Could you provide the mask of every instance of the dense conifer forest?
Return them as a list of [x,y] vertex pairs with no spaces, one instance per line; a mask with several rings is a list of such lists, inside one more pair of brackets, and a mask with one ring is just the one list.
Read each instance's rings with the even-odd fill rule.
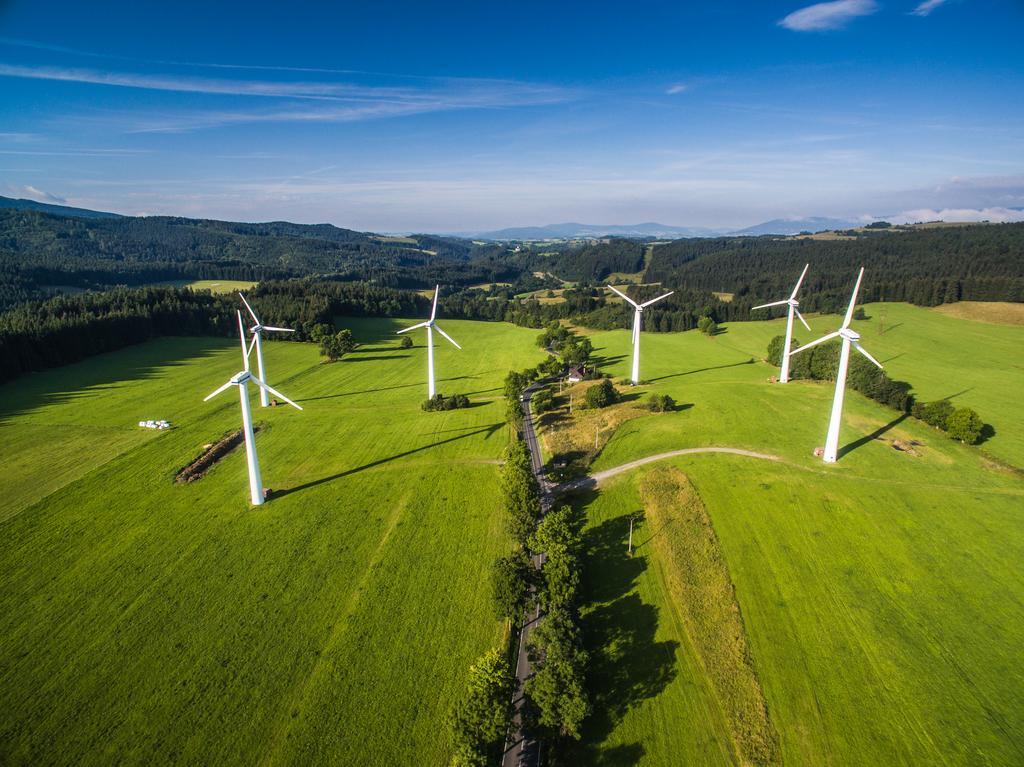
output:
[[[928,306],[963,300],[1024,302],[1024,224],[857,230],[837,239],[775,237],[691,239],[655,244],[645,269],[648,241],[617,239],[543,246],[485,244],[440,236],[381,237],[325,225],[251,224],[164,217],[83,218],[0,208],[0,309],[0,381],[166,334],[234,334],[237,299],[184,288],[154,287],[148,283],[179,279],[231,279],[260,281],[250,293],[266,322],[296,328],[295,340],[307,339],[312,328],[344,316],[418,317],[428,313],[429,300],[414,290],[442,285],[441,316],[488,321],[505,321],[537,329],[562,318],[596,329],[625,328],[633,316],[602,288],[611,273],[643,274],[643,285],[630,287],[632,297],[643,301],[671,289],[675,294],[644,312],[644,330],[658,332],[691,330],[707,317],[716,323],[769,317],[769,312],[750,312],[753,305],[786,297],[805,263],[812,264],[799,298],[805,311],[834,312],[844,309],[857,267],[866,266],[861,301],[894,300]],[[85,291],[46,297],[54,285]],[[558,300],[539,300],[552,288],[561,288]]]

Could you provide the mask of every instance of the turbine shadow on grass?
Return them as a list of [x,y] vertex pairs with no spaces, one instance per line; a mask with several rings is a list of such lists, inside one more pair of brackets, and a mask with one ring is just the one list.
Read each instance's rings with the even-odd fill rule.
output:
[[869,434],[862,437],[855,441],[844,446],[837,451],[837,459],[843,457],[849,453],[879,438],[884,434],[901,423],[910,416],[906,413],[902,413],[898,417]]
[[[315,397],[309,397],[295,400],[299,403],[338,398],[342,397],[376,393],[386,391],[408,388],[418,387],[425,388],[425,384],[421,382],[414,383],[348,392],[343,392]],[[474,378],[477,376],[459,376],[450,378],[438,379],[439,382],[450,381],[455,381]]]
[[739,362],[691,370],[648,379],[651,382],[700,373],[705,372],[755,364],[755,360],[751,357],[750,359]]
[[[200,338],[189,340],[187,351],[183,348],[170,357],[167,347],[173,345],[174,339],[161,339],[162,343],[136,345],[110,351],[71,363],[57,374],[58,368],[52,368],[15,379],[5,384],[5,396],[0,399],[0,424],[40,408],[91,398],[101,391],[117,389],[130,382],[152,379],[167,368],[178,367],[217,356],[226,349],[237,348],[237,342],[229,339]],[[132,362],[123,366],[104,366],[99,362],[114,355],[121,355],[119,362],[125,363],[125,358],[132,358]],[[68,366],[81,366],[75,373],[75,389],[68,389]],[[49,390],[35,391],[40,382],[53,385]],[[15,380],[19,385],[17,389],[11,386]],[[20,387],[26,381],[28,386]]]
[[280,497],[328,483],[402,458],[469,437],[486,433],[488,438],[505,426],[504,421],[479,428],[473,431],[451,437],[381,459],[296,486],[275,491],[275,497]]

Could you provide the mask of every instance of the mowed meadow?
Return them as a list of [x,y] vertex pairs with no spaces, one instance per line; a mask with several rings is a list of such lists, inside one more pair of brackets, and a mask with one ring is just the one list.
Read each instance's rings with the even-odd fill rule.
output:
[[[206,763],[439,764],[448,760],[447,716],[474,659],[501,641],[506,627],[493,616],[487,584],[491,561],[510,546],[501,516],[497,464],[508,439],[500,387],[507,369],[541,360],[532,331],[494,324],[447,322],[445,328],[465,349],[437,348],[439,389],[469,394],[475,406],[458,412],[424,413],[426,352],[419,337],[414,349],[399,349],[395,321],[346,322],[364,346],[338,363],[322,365],[314,345],[270,342],[266,352],[270,382],[306,408],[261,408],[251,392],[264,482],[277,496],[263,507],[249,508],[243,449],[238,448],[196,483],[176,485],[173,475],[209,443],[241,424],[235,389],[205,404],[202,399],[241,367],[239,347],[227,339],[167,338],[25,378],[1,389],[0,435],[9,454],[0,518],[0,763],[11,764],[68,763]],[[138,429],[138,420],[168,418],[176,428],[165,433]]]
[[[240,421],[235,391],[201,401],[240,367],[238,346],[227,339],[163,339],[0,387],[0,435],[14,457],[0,502],[0,762],[444,764],[450,755],[445,720],[473,659],[503,638],[504,626],[493,618],[487,581],[492,560],[509,549],[498,492],[498,459],[508,439],[500,384],[506,372],[540,362],[535,331],[502,324],[443,321],[464,351],[437,346],[439,390],[470,394],[474,408],[424,414],[426,353],[418,333],[414,350],[399,349],[392,320],[343,321],[365,345],[341,362],[322,366],[311,344],[268,343],[269,381],[307,409],[254,407],[264,482],[279,495],[258,510],[248,507],[243,450],[238,449],[195,484],[174,485],[173,472]],[[1021,380],[1015,375],[1024,328],[984,325],[901,304],[868,307],[869,320],[855,323],[867,349],[924,399],[954,395],[954,404],[973,406],[996,431],[982,446],[968,447],[849,390],[838,465],[824,466],[811,452],[823,443],[833,388],[831,383],[769,384],[775,370],[759,360],[784,322],[733,323],[718,335],[644,333],[640,396],[666,392],[678,402],[676,412],[646,415],[622,423],[593,462],[595,472],[669,450],[710,446],[743,448],[778,457],[771,461],[717,453],[678,457],[620,474],[576,499],[587,511],[583,629],[592,657],[590,685],[595,707],[573,760],[582,764],[739,764],[742,751],[708,655],[694,639],[676,562],[661,554],[673,529],[644,520],[643,477],[658,466],[680,468],[701,496],[720,548],[783,764],[1020,764],[1024,757],[1024,575],[1024,487]],[[620,381],[629,371],[629,331],[589,333],[603,366]],[[177,428],[160,434],[135,427],[145,418],[168,418]],[[833,317],[808,317],[817,337],[840,322]],[[630,515],[638,519],[635,556],[625,555]],[[893,449],[892,440],[920,443],[913,455]]]
[[[670,394],[680,404],[676,412],[627,420],[594,461],[595,472],[669,450],[706,446],[735,446],[774,455],[775,461],[720,454],[675,457],[616,476],[579,498],[588,518],[586,639],[595,658],[592,684],[599,714],[589,720],[579,760],[612,764],[738,764],[744,735],[730,727],[723,697],[709,681],[709,665],[717,661],[698,652],[684,618],[691,594],[680,593],[658,536],[674,534],[644,518],[643,477],[657,467],[674,466],[685,472],[705,503],[730,575],[783,764],[962,764],[1015,765],[1024,761],[1024,675],[1020,664],[1024,635],[1024,480],[1009,464],[1021,465],[1022,380],[1017,368],[1024,328],[993,328],[894,303],[884,307],[888,328],[876,331],[879,306],[866,306],[870,321],[853,323],[868,350],[926,399],[954,395],[954,402],[976,407],[997,433],[980,447],[967,447],[848,390],[839,463],[828,467],[811,454],[824,440],[833,391],[832,383],[796,382],[783,386],[766,383],[774,371],[760,361],[770,337],[784,331],[783,321],[729,324],[719,336],[646,334],[642,340],[641,397],[651,390]],[[629,374],[629,333],[618,331],[590,335],[618,379]],[[835,328],[838,317],[808,317],[817,335]],[[637,520],[634,557],[625,554],[630,516]],[[892,440],[919,443],[915,456],[892,448]]]

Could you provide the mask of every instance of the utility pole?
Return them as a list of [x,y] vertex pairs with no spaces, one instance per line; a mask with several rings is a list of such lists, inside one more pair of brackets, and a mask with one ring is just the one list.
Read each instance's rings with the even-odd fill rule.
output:
[[630,519],[629,539],[628,548],[628,552],[629,556],[632,556],[632,542],[633,536],[634,518],[631,514]]

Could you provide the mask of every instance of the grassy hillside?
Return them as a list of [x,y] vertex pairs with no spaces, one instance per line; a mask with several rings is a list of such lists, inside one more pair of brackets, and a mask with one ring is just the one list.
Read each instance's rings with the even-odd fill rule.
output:
[[[649,334],[643,338],[643,377],[683,405],[680,411],[625,421],[595,461],[594,469],[606,469],[639,457],[690,446],[727,445],[773,453],[780,462],[721,455],[698,455],[666,461],[686,471],[708,509],[733,579],[755,665],[786,764],[1019,764],[1024,754],[1024,683],[1016,658],[1024,636],[1024,580],[1016,564],[1024,554],[1024,484],[1019,476],[911,419],[903,420],[858,394],[850,393],[840,444],[845,452],[838,464],[825,467],[810,451],[824,442],[832,385],[801,382],[780,386],[765,382],[773,371],[761,362],[750,363],[782,323],[731,324],[721,336]],[[680,613],[684,595],[672,590],[674,578],[653,540],[666,531],[646,523],[637,529],[638,556],[625,559],[628,516],[645,508],[638,489],[647,467],[614,479],[585,502],[593,541],[588,568],[594,620],[587,635],[597,658],[596,695],[611,701],[622,679],[653,679],[635,691],[632,706],[590,724],[586,751],[596,760],[625,764],[734,763],[721,702],[708,684]],[[868,349],[895,368],[895,354],[904,367],[892,373],[919,383],[923,396],[957,393],[938,388],[969,350],[973,364],[960,376],[959,389],[973,388],[956,399],[986,412],[999,433],[986,448],[1015,460],[1021,447],[1008,438],[1020,416],[1012,382],[992,375],[1024,330],[978,326],[912,307],[889,306],[886,332],[879,337],[871,322],[857,323]],[[618,376],[628,372],[628,333],[616,332],[591,336]],[[892,438],[922,442],[916,457],[892,449]],[[835,318],[809,318],[815,330],[828,331]],[[613,631],[602,630],[610,611],[624,623]],[[974,335],[971,328],[1009,332]]]
[[[3,386],[2,437],[17,455],[13,482],[5,485],[0,564],[0,762],[7,764],[59,762],[429,764],[445,763],[449,749],[443,722],[472,660],[502,637],[503,627],[492,616],[485,583],[491,560],[508,546],[498,506],[496,460],[506,443],[499,386],[507,368],[540,358],[531,332],[500,325],[447,322],[446,328],[466,350],[438,349],[440,389],[465,392],[479,405],[465,411],[425,414],[418,408],[425,395],[425,349],[400,350],[387,320],[350,324],[367,346],[339,363],[320,366],[313,346],[270,342],[266,351],[272,382],[307,408],[255,410],[264,479],[280,496],[256,511],[248,507],[243,451],[237,449],[202,480],[186,486],[173,484],[172,475],[211,441],[239,424],[237,396],[230,392],[207,404],[201,399],[241,366],[237,346],[222,340],[165,339]],[[159,434],[135,426],[143,418],[168,418],[177,428]]]
[[[443,764],[449,755],[443,722],[471,661],[503,634],[492,617],[486,585],[491,560],[508,547],[497,496],[497,461],[505,442],[500,386],[505,372],[540,360],[533,331],[497,324],[447,321],[445,327],[465,348],[438,347],[440,390],[467,393],[479,405],[464,411],[423,414],[425,349],[399,349],[393,320],[347,322],[365,346],[338,364],[321,365],[311,345],[269,342],[270,380],[307,409],[255,409],[265,481],[279,496],[258,511],[248,508],[243,452],[237,450],[192,486],[173,485],[173,472],[240,420],[234,395],[200,401],[240,366],[237,347],[228,340],[164,339],[0,386],[0,438],[13,447],[0,518],[0,763],[140,762]],[[1024,750],[1024,682],[1017,649],[1023,644],[1024,480],[988,454],[1021,466],[1019,383],[1001,373],[1024,328],[984,325],[906,306],[886,306],[884,334],[877,329],[882,307],[869,305],[870,321],[856,323],[868,349],[928,398],[956,393],[994,425],[997,435],[979,449],[962,446],[851,391],[836,466],[825,466],[810,453],[823,442],[833,387],[820,383],[768,384],[774,370],[758,360],[782,322],[731,324],[720,335],[644,334],[641,390],[669,393],[681,406],[674,412],[623,420],[596,457],[595,470],[680,447],[722,445],[772,453],[778,462],[726,455],[690,455],[622,474],[588,496],[585,636],[594,657],[591,684],[596,707],[576,756],[578,764],[736,764],[736,736],[721,689],[707,673],[708,644],[695,641],[679,564],[653,514],[637,528],[635,557],[624,556],[629,517],[645,508],[640,489],[644,473],[666,464],[685,471],[713,526],[723,572],[731,580],[749,652],[784,764],[1020,764]],[[628,330],[591,335],[607,369],[622,378],[630,367]],[[178,428],[160,434],[135,428],[145,418],[168,418]],[[893,449],[892,439],[920,442],[916,456]],[[808,318],[817,332],[834,328],[835,316]]]

